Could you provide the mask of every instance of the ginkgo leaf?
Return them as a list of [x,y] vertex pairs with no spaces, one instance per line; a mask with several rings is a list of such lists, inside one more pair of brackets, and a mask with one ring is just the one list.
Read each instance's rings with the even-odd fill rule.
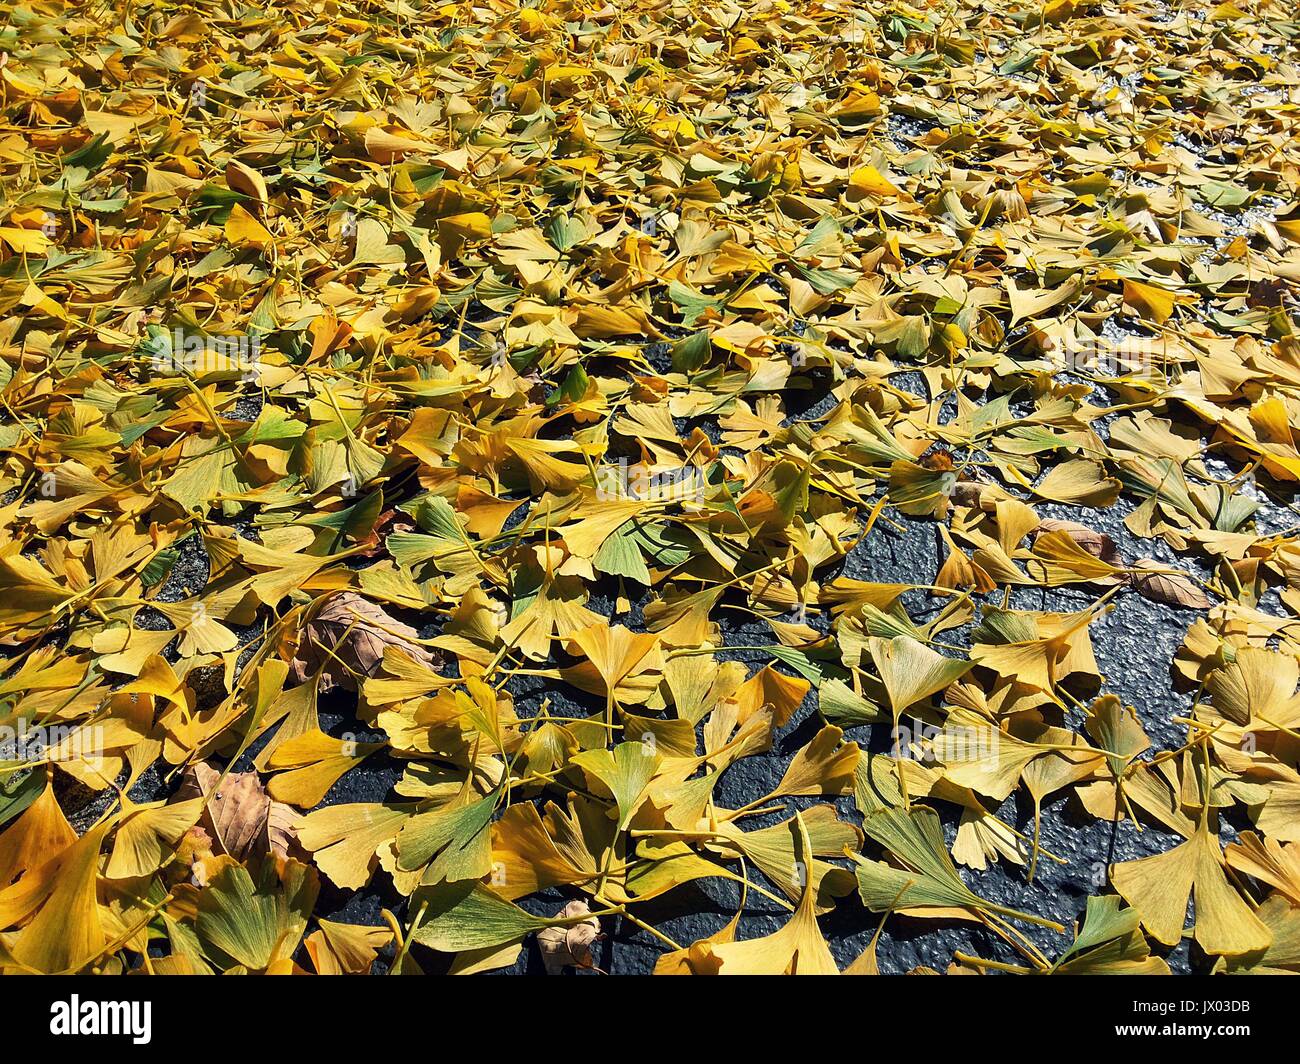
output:
[[261,250],[274,242],[274,237],[266,227],[244,208],[236,203],[231,209],[224,232],[227,241],[236,246],[248,246]]
[[313,869],[294,861],[287,861],[279,871],[270,861],[263,865],[256,878],[240,865],[227,864],[199,895],[196,933],[223,957],[254,970],[262,970],[291,956],[300,941],[316,898],[319,885]]
[[1148,945],[1138,930],[1138,915],[1134,909],[1122,909],[1118,898],[1111,896],[1093,896],[1088,898],[1083,925],[1074,942],[1058,959],[1052,969],[1059,974],[1123,974],[1138,975],[1169,974],[1169,967],[1163,959],[1151,956]]
[[605,683],[607,690],[612,691],[655,650],[659,640],[652,634],[632,632],[625,627],[595,624],[571,634],[571,645],[588,659]]
[[495,891],[507,900],[513,900],[552,886],[579,883],[591,877],[594,869],[574,866],[560,849],[548,831],[535,806],[525,803],[509,807],[491,826],[492,877]]
[[123,817],[115,832],[112,851],[104,873],[108,878],[117,879],[140,877],[156,872],[171,856],[181,837],[196,824],[203,811],[204,802],[201,797],[169,804],[156,803],[140,806],[124,804]]
[[337,886],[348,889],[359,889],[367,883],[378,864],[377,851],[395,838],[410,814],[404,807],[379,804],[340,804],[316,810],[304,817],[297,830],[300,843],[313,857],[320,870]]
[[[1051,771],[1063,773],[1062,779],[1083,778],[1093,772],[1101,756],[1085,751],[1075,754],[1068,750],[1070,743],[1042,743],[1020,739],[1008,731],[1000,729],[981,716],[966,710],[954,710],[949,715],[942,730],[933,737],[932,744],[934,757],[942,766],[946,779],[999,801],[1006,798],[1038,758],[1057,763]],[[1044,784],[1050,776],[1049,772],[1041,779]]]
[[11,554],[0,558],[0,623],[8,625],[27,624],[49,618],[69,597],[68,589],[60,584],[39,562],[21,555]]
[[1215,708],[1229,720],[1244,725],[1259,719],[1286,727],[1296,711],[1297,701],[1296,687],[1300,680],[1300,661],[1292,654],[1279,653],[1263,648],[1247,646],[1236,649],[1232,661],[1211,674],[1207,685]]
[[550,918],[536,917],[498,896],[483,884],[462,882],[423,888],[412,896],[412,902],[422,909],[425,917],[412,932],[413,939],[431,948],[447,952],[457,952],[490,948],[521,940],[529,934],[547,927],[563,927],[591,918],[586,912],[566,917]]
[[1125,302],[1136,309],[1145,317],[1158,324],[1164,324],[1172,314],[1177,302],[1176,298],[1164,289],[1157,286],[1137,281],[1125,280],[1123,284]]
[[69,847],[78,838],[59,806],[51,782],[38,771],[31,774],[30,778],[37,784],[36,796],[22,813],[0,836],[0,887],[6,887],[19,877]]
[[503,441],[505,446],[523,465],[530,484],[534,489],[565,490],[575,486],[586,477],[586,469],[559,456],[573,453],[569,446],[549,441],[524,438],[509,438]]
[[346,773],[362,763],[366,757],[384,747],[383,743],[366,743],[335,739],[315,729],[297,736],[277,746],[266,764],[269,769],[280,770],[268,784],[267,793],[273,800],[304,808],[311,808],[322,801],[331,787]]
[[[741,941],[705,941],[697,944],[706,964],[710,958],[716,964],[718,974],[767,975],[838,975],[838,968],[817,924],[813,902],[814,892],[809,882],[804,887],[800,901],[789,922],[780,930],[769,936]],[[800,844],[798,852],[804,862],[811,860],[811,846],[800,815],[796,814]]]
[[267,204],[269,197],[269,191],[265,179],[255,170],[236,159],[231,159],[226,163],[225,172],[226,181],[230,188],[262,204]]
[[850,176],[848,184],[851,191],[857,193],[859,197],[866,195],[880,197],[897,195],[899,190],[875,168],[870,166],[857,168]]
[[0,926],[9,927],[31,915],[9,947],[15,961],[28,970],[50,974],[76,971],[92,961],[109,942],[96,895],[98,851],[110,827],[106,821],[0,892]]
[[739,686],[732,696],[738,708],[739,719],[742,723],[754,713],[766,707],[772,710],[776,727],[783,727],[792,719],[811,687],[809,680],[786,675],[769,666],[765,666]]
[[824,857],[840,857],[847,847],[857,849],[863,836],[856,828],[837,817],[832,807],[817,804],[801,814],[812,857],[810,861],[800,857],[799,825],[793,818],[767,828],[743,831],[733,822],[724,822],[718,825],[718,838],[753,863],[790,899],[799,899],[807,882],[815,888],[818,911],[832,907],[835,898],[853,891],[853,878],[845,869],[817,858]]
[[1281,895],[1275,894],[1264,900],[1255,914],[1270,932],[1271,942],[1266,950],[1237,957],[1222,957],[1216,966],[1216,971],[1226,970],[1234,974],[1297,974],[1300,970],[1300,910]]
[[800,749],[792,759],[773,795],[842,794],[852,789],[859,753],[858,745],[854,742],[842,743],[843,731],[836,726],[827,726],[819,731],[808,745]]
[[1219,842],[1202,825],[1189,840],[1159,855],[1112,865],[1111,877],[1116,889],[1140,914],[1143,927],[1157,940],[1167,945],[1176,945],[1183,933],[1189,897],[1194,899],[1194,938],[1207,953],[1235,956],[1266,949],[1272,936],[1226,878]]
[[589,750],[575,755],[572,761],[604,784],[612,794],[616,802],[618,830],[624,830],[635,814],[660,761],[658,751],[641,742],[624,742],[609,750]]
[[1100,507],[1111,506],[1117,497],[1121,486],[1120,481],[1106,476],[1098,464],[1086,459],[1076,459],[1056,465],[1034,487],[1034,492],[1043,498],[1058,502]]
[[404,871],[415,871],[428,865],[425,875],[430,882],[480,879],[491,871],[491,837],[488,826],[497,804],[496,794],[480,798],[455,802],[412,816],[397,833],[398,867]]
[[687,947],[661,954],[656,961],[654,975],[719,975],[722,961],[713,952],[712,947],[734,942],[740,916],[738,912],[734,918],[713,934],[697,940]]
[[[1122,907],[1122,900],[1112,895],[1088,897],[1082,928],[1078,930],[1074,941],[1048,970],[1048,974],[1075,975],[1170,975],[1170,968],[1162,958],[1151,955],[1149,945],[1139,930],[1139,917],[1134,909]],[[1025,967],[1011,967],[1012,971],[1028,975],[1033,970]],[[962,957],[964,961],[981,967],[985,963],[978,959]]]
[[828,678],[819,686],[818,703],[821,714],[828,722],[843,726],[849,726],[861,724],[882,723],[891,718],[887,710],[856,693],[842,681]]
[[906,635],[891,639],[869,638],[868,644],[873,662],[879,672],[889,698],[895,717],[936,693],[945,689],[969,670],[971,662],[945,657]]
[[389,928],[347,924],[321,919],[317,921],[319,930],[305,938],[304,945],[319,975],[368,974],[379,952],[393,937]]
[[1100,747],[1111,754],[1107,759],[1112,774],[1118,778],[1122,777],[1129,763],[1150,746],[1150,740],[1138,721],[1134,712],[1125,708],[1115,695],[1103,695],[1089,707],[1085,724],[1089,733]]
[[910,809],[884,808],[866,817],[862,829],[902,864],[900,868],[852,854],[863,904],[873,911],[914,911],[923,916],[929,909],[941,916],[950,915],[955,911],[985,910],[1031,923],[1060,928],[1052,921],[992,903],[974,894],[961,879],[949,856],[938,817],[932,810],[918,806]]
[[1056,530],[1040,535],[1034,541],[1033,554],[1042,564],[1038,568],[1032,563],[1026,567],[1029,572],[1047,586],[1053,586],[1082,581],[1102,582],[1123,576],[1123,569],[1111,564],[1087,549],[1066,531]]

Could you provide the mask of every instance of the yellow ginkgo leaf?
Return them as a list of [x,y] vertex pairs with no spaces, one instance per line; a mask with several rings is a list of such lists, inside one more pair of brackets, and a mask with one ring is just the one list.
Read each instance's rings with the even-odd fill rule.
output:
[[877,197],[894,196],[899,194],[898,188],[886,178],[874,166],[863,166],[853,171],[848,181],[849,198],[850,202],[868,195]]
[[75,842],[77,837],[64,815],[55,797],[52,785],[48,782],[29,807],[0,834],[0,888],[7,886],[21,875],[37,867]]
[[832,725],[828,725],[819,731],[807,745],[799,749],[791,760],[781,781],[772,796],[814,795],[839,795],[853,790],[854,776],[859,757],[859,748],[856,742],[843,743],[843,730]]
[[316,729],[294,737],[278,745],[268,762],[268,767],[273,770],[287,769],[272,778],[267,789],[271,798],[305,809],[319,804],[333,785],[346,773],[361,763],[371,754],[383,748],[385,744],[333,738]]
[[168,804],[162,802],[139,805],[123,800],[122,818],[115,832],[112,851],[104,873],[108,879],[123,879],[149,875],[156,871],[170,858],[182,836],[199,821],[205,804],[202,797]]
[[410,807],[373,803],[349,803],[324,807],[305,816],[297,827],[298,841],[312,856],[319,869],[338,887],[356,890],[366,885],[379,862],[378,851],[392,842],[410,816]]
[[368,974],[380,948],[392,940],[392,931],[385,927],[345,924],[323,919],[317,919],[319,930],[305,938],[304,944],[318,973],[322,975]]
[[99,850],[111,825],[106,821],[0,893],[0,927],[13,926],[16,916],[36,912],[15,937],[11,950],[14,959],[28,969],[51,974],[77,971],[97,956],[107,943],[107,936],[100,913],[96,890]]
[[0,241],[19,254],[42,254],[54,245],[41,229],[32,229],[9,226],[0,226]]
[[[836,975],[840,973],[816,921],[814,902],[816,890],[806,875],[801,899],[789,922],[774,934],[760,938],[729,942],[705,940],[691,947],[693,952],[698,946],[703,963],[710,958],[716,963],[718,975]],[[796,814],[800,843],[798,854],[805,867],[812,861],[812,849],[801,814]]]
[[881,676],[895,717],[938,692],[943,690],[966,673],[971,666],[970,662],[944,656],[907,635],[886,639],[872,636],[867,640],[872,660]]
[[1158,324],[1163,324],[1171,316],[1178,301],[1174,294],[1156,286],[1126,279],[1123,283],[1124,302],[1135,309],[1145,318]]
[[1140,913],[1142,924],[1155,939],[1169,946],[1176,945],[1183,934],[1189,896],[1194,899],[1194,938],[1205,952],[1233,957],[1268,948],[1272,935],[1226,878],[1220,846],[1203,823],[1189,840],[1159,855],[1113,865],[1110,874],[1116,890]]
[[265,248],[273,242],[274,237],[262,223],[238,203],[231,208],[224,230],[226,240],[238,247],[248,246],[260,250]]
[[[658,637],[652,633],[634,633],[622,626],[597,623],[572,633],[569,646],[572,652],[580,653],[587,659],[603,681],[607,692],[607,708],[612,707],[615,692],[623,681],[650,661],[651,655],[657,661]],[[612,718],[608,713],[606,724],[612,724]]]

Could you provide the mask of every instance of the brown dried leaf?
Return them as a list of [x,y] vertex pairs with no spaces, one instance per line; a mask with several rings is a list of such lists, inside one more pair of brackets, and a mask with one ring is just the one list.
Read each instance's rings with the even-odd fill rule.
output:
[[1108,534],[1094,530],[1085,525],[1073,521],[1049,518],[1041,520],[1034,532],[1035,537],[1054,531],[1064,532],[1082,548],[1102,560],[1115,564],[1118,556],[1116,546],[1113,540]]
[[271,851],[281,857],[287,857],[301,852],[296,834],[304,816],[287,803],[271,800],[267,817],[267,836]]
[[441,661],[416,642],[418,634],[414,629],[388,614],[383,608],[350,591],[345,591],[331,598],[306,625],[301,634],[300,642],[290,668],[290,678],[299,684],[320,669],[320,690],[329,690],[337,685],[353,691],[356,687],[356,678],[374,675],[378,671],[386,647],[396,647],[416,661],[432,667]]
[[1169,573],[1165,565],[1150,559],[1141,559],[1133,563],[1133,569],[1157,570],[1146,575],[1134,574],[1132,584],[1142,596],[1152,601],[1190,609],[1207,609],[1212,605],[1207,596],[1186,576],[1180,573]]
[[389,509],[379,515],[369,535],[361,544],[362,548],[357,552],[357,556],[365,558],[373,558],[382,554],[389,535],[398,532],[414,532],[417,526],[401,510]]
[[[548,974],[560,974],[564,967],[572,966],[586,968],[595,967],[591,947],[600,935],[599,919],[594,916],[568,927],[547,927],[537,932],[537,939]],[[588,904],[582,899],[575,899],[564,906],[557,916],[564,918],[579,916],[590,911]]]
[[290,807],[269,798],[256,772],[229,774],[214,792],[222,773],[218,769],[201,761],[186,768],[175,797],[176,802],[201,797],[209,799],[199,825],[220,849],[239,860],[271,852],[287,858],[297,846],[297,826],[302,817]]

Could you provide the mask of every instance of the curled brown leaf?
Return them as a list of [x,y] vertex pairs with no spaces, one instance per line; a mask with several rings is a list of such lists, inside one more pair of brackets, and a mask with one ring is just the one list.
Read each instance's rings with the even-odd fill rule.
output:
[[[538,944],[548,974],[558,974],[567,966],[590,968],[595,965],[591,947],[599,937],[600,927],[598,918],[592,917],[567,927],[547,927],[537,933]],[[591,912],[588,905],[583,899],[576,899],[566,904],[557,915],[562,918],[576,917]]]

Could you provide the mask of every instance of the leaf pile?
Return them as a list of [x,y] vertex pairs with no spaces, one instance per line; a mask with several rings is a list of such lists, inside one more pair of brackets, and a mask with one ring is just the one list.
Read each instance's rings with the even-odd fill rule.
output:
[[[864,1],[413,3],[133,3],[127,10],[37,0],[0,6],[0,729],[0,971],[207,972],[481,971],[511,965],[532,942],[549,970],[606,968],[616,928],[656,944],[661,974],[890,971],[890,926],[971,925],[989,958],[956,951],[952,971],[1157,973],[1184,937],[1213,971],[1300,972],[1300,521],[1300,360],[1296,22],[1270,3]],[[1142,615],[1187,631],[1179,652],[1126,663],[1176,690],[1177,715],[1125,705],[1097,664],[1091,633],[1142,601]],[[1067,811],[1066,829],[1141,830],[1152,856],[1100,865],[1046,851],[1040,824]],[[656,900],[695,883],[730,888],[736,917],[685,943],[655,925]],[[318,907],[323,879],[344,892],[385,891],[383,926],[337,923]],[[878,566],[882,536],[937,542],[936,564],[889,580]],[[1043,912],[1043,866],[1070,864],[1087,906]],[[875,935],[855,961],[832,953],[818,920],[830,911]],[[364,802],[351,787],[380,764],[393,769],[393,789]],[[993,865],[1013,872],[1016,904],[984,888]],[[784,914],[769,935],[752,918],[758,904]]]

